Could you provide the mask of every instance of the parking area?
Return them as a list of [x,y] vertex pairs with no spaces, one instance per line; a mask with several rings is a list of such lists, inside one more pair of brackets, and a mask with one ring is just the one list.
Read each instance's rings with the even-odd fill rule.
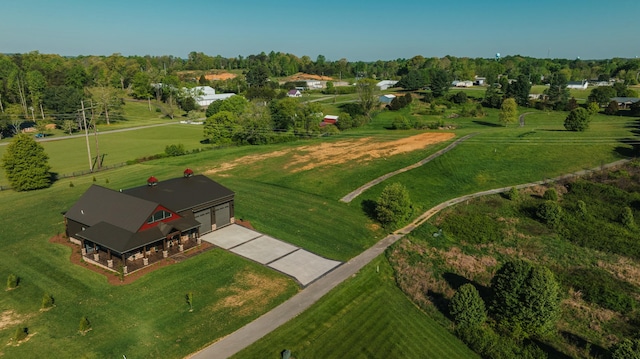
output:
[[341,262],[327,259],[295,246],[242,226],[233,224],[202,236],[201,239],[231,252],[272,268],[292,277],[298,281],[301,285],[306,286],[338,266]]

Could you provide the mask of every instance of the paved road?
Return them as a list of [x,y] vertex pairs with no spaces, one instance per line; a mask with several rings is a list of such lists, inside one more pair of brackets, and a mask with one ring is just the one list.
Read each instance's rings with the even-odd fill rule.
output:
[[[415,229],[444,208],[478,197],[506,192],[510,190],[512,186],[474,193],[452,199],[437,205],[425,212],[408,225],[389,235],[364,252],[338,267],[274,309],[219,341],[194,354],[189,358],[196,359],[214,359],[227,358],[237,353],[300,314],[338,285],[355,274],[363,267],[386,250],[391,245]],[[580,171],[544,181],[530,183],[514,186],[519,189],[583,175],[595,171],[621,165],[629,160],[622,160],[596,168]]]
[[352,200],[366,190],[383,181],[391,177],[396,175],[410,170],[419,167],[444,154],[454,148],[462,142],[478,134],[476,133],[465,136],[455,141],[445,148],[414,164],[379,177],[367,183],[341,198],[340,201],[347,203],[351,202]]
[[[165,126],[180,123],[177,121],[169,122],[158,124],[139,126],[127,128],[118,129],[105,131],[98,131],[99,135],[122,132],[131,131],[155,127]],[[38,142],[46,142],[62,140],[76,138],[85,137],[85,132],[79,134],[73,135],[69,135],[57,137],[41,138],[35,140]],[[0,146],[6,146],[11,142],[4,142],[0,144]],[[93,132],[90,131],[89,135],[93,137]]]

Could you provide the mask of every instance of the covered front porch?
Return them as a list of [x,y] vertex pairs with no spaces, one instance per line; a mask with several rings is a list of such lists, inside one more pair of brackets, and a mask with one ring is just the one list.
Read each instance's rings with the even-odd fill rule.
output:
[[126,275],[153,264],[171,256],[187,251],[201,244],[198,228],[182,232],[174,232],[167,235],[166,237],[122,253],[101,244],[84,239],[81,244],[82,248],[82,256],[87,262],[95,264],[109,270]]

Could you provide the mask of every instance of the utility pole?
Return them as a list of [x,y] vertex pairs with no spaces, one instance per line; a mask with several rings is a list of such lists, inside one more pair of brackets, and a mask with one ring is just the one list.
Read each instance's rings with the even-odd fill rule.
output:
[[93,171],[92,166],[92,162],[90,149],[87,124],[85,113],[85,109],[83,100],[81,100],[82,111],[82,115],[85,131],[86,144],[87,148],[89,164],[89,168],[92,173]]
[[91,108],[92,114],[91,116],[93,124],[94,132],[96,147],[96,159],[95,166],[96,164],[98,171],[101,167],[101,162],[99,150],[97,124],[97,120],[94,116],[94,112],[93,110],[94,106],[91,100]]

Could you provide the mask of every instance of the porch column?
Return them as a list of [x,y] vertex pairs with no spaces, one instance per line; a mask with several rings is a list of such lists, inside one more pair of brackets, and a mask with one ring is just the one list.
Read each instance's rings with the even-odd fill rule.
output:
[[113,261],[111,251],[108,247],[107,252],[107,264],[108,268],[113,268]]
[[81,255],[84,256],[88,253],[86,251],[85,240],[81,238]]
[[94,242],[94,250],[93,257],[95,261],[99,261],[99,253],[97,247],[97,246]]
[[121,254],[123,270],[123,274],[127,274],[128,270],[126,263],[125,253],[123,253]]
[[163,240],[163,258],[167,258],[168,256],[167,243],[167,239],[166,236]]
[[146,249],[146,245],[144,246],[143,247],[143,264],[144,266],[148,265],[148,258],[146,253],[147,253]]

